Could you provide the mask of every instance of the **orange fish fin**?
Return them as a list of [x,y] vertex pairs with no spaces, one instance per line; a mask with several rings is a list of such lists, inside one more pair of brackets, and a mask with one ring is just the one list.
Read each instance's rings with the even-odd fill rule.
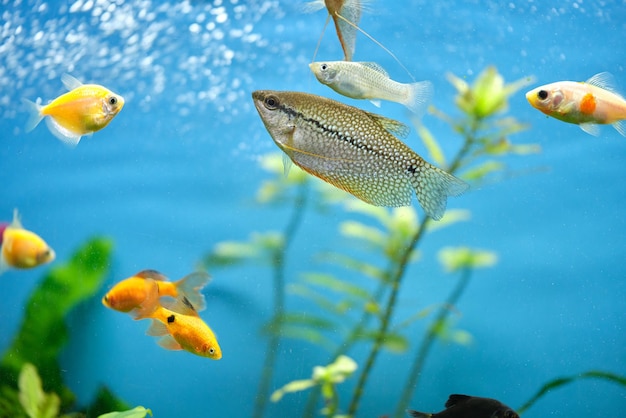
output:
[[157,282],[151,279],[147,279],[147,283],[148,287],[147,295],[143,302],[136,308],[131,311],[130,313],[134,318],[136,320],[147,318],[152,318],[155,312],[159,307],[159,295],[158,286]]
[[186,296],[188,300],[195,309],[197,311],[203,311],[206,307],[205,297],[201,293],[202,288],[210,281],[210,276],[205,272],[193,272],[175,283],[176,287],[180,290],[180,292]]
[[167,277],[161,273],[155,270],[151,269],[148,269],[140,271],[140,272],[134,275],[138,277],[146,279],[152,279],[158,281],[168,281]]
[[158,320],[154,319],[152,319],[151,324],[147,330],[146,329],[146,334],[152,336],[161,336],[168,335],[168,331],[166,326]]
[[13,219],[10,225],[12,228],[19,229],[24,229],[21,222],[21,217],[17,208],[14,208],[13,217]]
[[199,317],[199,316],[195,307],[189,300],[187,296],[182,293],[173,303],[169,304],[167,309],[180,314],[192,316]]
[[167,335],[157,340],[157,344],[165,349],[174,351],[183,350],[183,348],[171,335]]
[[596,109],[596,101],[595,97],[592,93],[588,93],[581,99],[580,106],[580,110],[583,114],[588,115],[589,115],[593,114]]

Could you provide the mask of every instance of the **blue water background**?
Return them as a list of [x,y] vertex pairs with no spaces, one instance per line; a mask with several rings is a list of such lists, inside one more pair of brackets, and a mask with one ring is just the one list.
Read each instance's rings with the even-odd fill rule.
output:
[[[205,293],[209,307],[201,314],[217,333],[225,357],[219,362],[161,349],[144,332],[147,324],[103,308],[99,299],[112,284],[147,267],[177,279],[193,270],[201,257],[220,240],[245,240],[253,231],[283,230],[290,208],[260,208],[253,200],[261,181],[271,176],[259,167],[258,156],[277,150],[252,105],[250,93],[258,89],[296,90],[319,94],[409,122],[403,107],[385,102],[381,108],[344,98],[318,83],[307,69],[326,18],[324,11],[304,15],[299,2],[217,0],[213,2],[103,1],[0,1],[0,217],[9,221],[14,207],[22,212],[24,226],[41,234],[56,249],[58,261],[66,260],[85,239],[103,233],[115,242],[112,270],[97,298],[77,308],[68,319],[72,338],[62,357],[63,377],[83,405],[90,402],[98,385],[105,384],[130,404],[150,407],[157,417],[230,417],[251,416],[266,345],[259,329],[273,314],[270,270],[260,267],[216,271]],[[498,266],[477,272],[458,305],[457,326],[474,335],[470,347],[436,342],[411,405],[415,409],[438,412],[451,392],[495,397],[516,408],[549,379],[594,369],[626,374],[626,223],[624,214],[626,139],[607,126],[596,139],[575,126],[547,118],[529,106],[521,91],[510,100],[510,113],[532,128],[511,138],[516,143],[540,143],[542,154],[504,159],[516,175],[449,200],[449,207],[470,209],[472,220],[428,236],[422,244],[422,262],[411,267],[404,282],[396,318],[400,319],[444,299],[457,278],[443,272],[435,254],[446,245],[465,245],[497,251]],[[488,65],[495,65],[508,82],[534,75],[534,86],[560,80],[584,80],[601,71],[610,71],[624,90],[626,86],[626,1],[409,1],[370,1],[360,26],[393,51],[418,80],[429,79],[435,84],[434,106],[456,115],[447,71],[471,81]],[[66,71],[83,81],[103,84],[126,97],[126,106],[107,128],[70,149],[53,137],[44,124],[28,134],[23,131],[28,116],[20,98],[49,100],[64,92],[59,76]],[[616,417],[626,410],[626,390],[601,380],[586,380],[558,389],[541,400],[525,417]],[[376,417],[392,411],[426,321],[411,326],[412,348],[405,354],[382,353],[366,389],[359,416]],[[288,255],[287,279],[293,283],[300,272],[318,269],[312,255],[349,244],[337,234],[337,223],[350,215],[337,213],[331,219],[309,211]],[[19,326],[25,302],[48,266],[30,271],[9,271],[0,277],[0,350],[6,349]],[[329,361],[326,351],[301,341],[282,341],[273,388],[310,375],[312,367]],[[379,47],[359,34],[354,60],[379,62],[398,81],[409,81],[405,72]],[[423,121],[451,156],[461,142],[446,124],[427,114]],[[268,416],[300,416],[307,395],[289,395],[269,409]],[[342,53],[332,28],[327,28],[317,59],[342,59]],[[427,152],[413,132],[406,141],[420,154]],[[367,350],[360,348],[350,353],[361,366]],[[288,296],[288,309],[298,311],[301,301]],[[345,382],[342,399],[347,401],[354,379]]]

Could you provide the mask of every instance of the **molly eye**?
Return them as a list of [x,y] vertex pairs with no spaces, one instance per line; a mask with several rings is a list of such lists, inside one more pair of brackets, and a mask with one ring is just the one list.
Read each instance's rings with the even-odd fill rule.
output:
[[328,68],[327,64],[321,64],[321,66],[320,67],[322,71],[324,71],[328,69]]
[[540,90],[537,95],[540,98],[538,99],[545,100],[548,96],[548,92],[545,90]]
[[109,103],[110,105],[114,105],[117,104],[118,101],[116,97],[115,98],[114,96],[109,98]]
[[269,109],[272,110],[276,109],[277,108],[279,104],[279,100],[274,96],[268,96],[264,101],[265,106]]

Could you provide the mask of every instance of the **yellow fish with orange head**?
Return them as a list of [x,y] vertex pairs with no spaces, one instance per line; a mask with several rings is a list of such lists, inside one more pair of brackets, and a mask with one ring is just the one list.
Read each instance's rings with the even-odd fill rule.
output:
[[619,94],[614,86],[613,77],[607,71],[595,75],[585,82],[563,81],[541,86],[527,93],[526,98],[532,106],[547,115],[568,123],[578,124],[586,132],[595,136],[599,135],[599,124],[611,124],[621,135],[626,136],[626,99]]
[[148,335],[160,337],[157,343],[162,347],[169,350],[185,350],[196,355],[216,360],[222,359],[222,352],[215,335],[211,329],[199,316],[195,308],[185,296],[179,296],[173,304],[166,308],[159,303],[159,289],[157,281],[149,279],[150,288],[146,300],[134,311],[135,319],[149,318],[153,321],[147,331]]
[[33,268],[43,264],[49,263],[55,259],[55,253],[42,238],[33,232],[24,229],[20,221],[17,209],[14,212],[14,217],[11,224],[0,225],[0,274],[10,268],[23,269]]
[[167,277],[155,270],[144,270],[118,283],[103,297],[102,302],[104,306],[122,312],[126,313],[138,308],[145,301],[155,282],[157,287],[159,297],[166,297],[177,298],[182,295],[186,297],[193,305],[196,310],[200,311],[205,308],[205,299],[200,290],[209,282],[210,276],[204,272],[195,272],[175,282],[168,281]]
[[70,91],[58,97],[45,106],[23,99],[24,103],[30,107],[31,115],[26,127],[27,132],[32,130],[45,118],[49,129],[58,139],[71,146],[76,146],[80,140],[82,136],[91,134],[106,127],[125,105],[123,97],[100,85],[92,84],[83,84],[72,76],[63,73],[62,82]]

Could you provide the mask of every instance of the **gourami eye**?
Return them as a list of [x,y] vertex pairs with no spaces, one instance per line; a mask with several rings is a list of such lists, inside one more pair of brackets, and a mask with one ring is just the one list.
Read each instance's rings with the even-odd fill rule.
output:
[[269,96],[265,98],[264,103],[267,109],[271,110],[275,110],[279,105],[279,101],[277,97],[273,96]]
[[540,90],[537,95],[539,99],[544,100],[548,97],[548,92],[545,90]]

